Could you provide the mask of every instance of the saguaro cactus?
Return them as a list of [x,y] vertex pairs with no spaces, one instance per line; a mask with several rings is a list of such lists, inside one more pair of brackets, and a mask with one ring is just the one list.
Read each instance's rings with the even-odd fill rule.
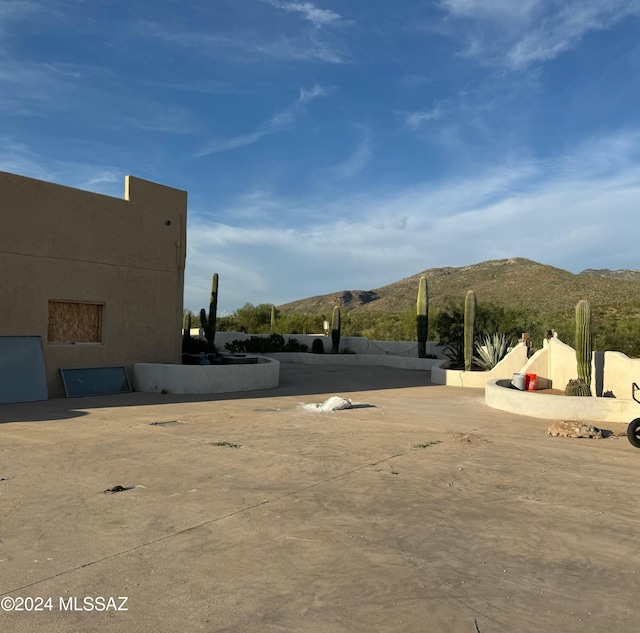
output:
[[426,344],[428,336],[428,291],[427,280],[425,276],[420,276],[417,300],[417,308],[416,325],[418,344],[418,354],[419,358],[426,358]]
[[468,290],[465,300],[464,321],[464,353],[465,371],[470,371],[472,366],[474,347],[474,329],[476,314],[476,296],[474,290]]
[[591,381],[592,355],[592,335],[591,331],[592,315],[591,308],[587,300],[580,300],[576,306],[576,338],[575,343],[578,375],[578,379],[590,387]]
[[204,308],[200,310],[200,315],[201,324],[205,337],[210,345],[213,345],[215,336],[216,328],[217,305],[218,293],[218,274],[214,272],[212,280],[212,286],[208,317]]
[[190,337],[191,321],[191,312],[185,312],[183,316],[183,338],[187,339]]
[[272,334],[275,330],[276,322],[276,312],[275,305],[271,305],[270,326]]
[[332,353],[336,354],[339,353],[340,331],[340,310],[339,306],[335,306],[333,310],[332,317],[332,327],[331,331],[332,343]]

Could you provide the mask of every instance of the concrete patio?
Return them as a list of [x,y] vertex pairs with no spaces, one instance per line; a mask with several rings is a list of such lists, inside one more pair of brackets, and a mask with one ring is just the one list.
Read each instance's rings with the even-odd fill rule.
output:
[[[163,632],[456,633],[637,632],[636,600],[640,590],[640,507],[637,481],[640,453],[622,436],[625,424],[605,424],[612,436],[599,441],[546,437],[549,421],[497,411],[484,405],[484,390],[430,385],[428,372],[386,367],[315,366],[283,362],[279,388],[236,394],[184,396],[137,393],[0,406],[0,604],[12,609],[18,597],[53,599],[42,611],[0,612],[0,631],[63,633],[93,632]],[[301,403],[320,402],[333,394],[351,398],[357,407],[331,414],[302,410]],[[82,611],[83,599],[100,597],[128,597],[123,611]],[[113,494],[102,492],[119,485],[127,489]],[[77,610],[68,610],[68,598],[76,598]]]

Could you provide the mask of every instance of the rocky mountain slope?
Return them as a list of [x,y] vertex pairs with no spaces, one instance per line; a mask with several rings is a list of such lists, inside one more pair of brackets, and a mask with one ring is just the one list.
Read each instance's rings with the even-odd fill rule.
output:
[[509,307],[522,307],[534,310],[551,311],[571,309],[580,299],[587,299],[594,305],[622,305],[640,301],[640,270],[626,270],[614,271],[589,269],[577,274],[522,258],[513,259],[493,260],[469,266],[428,269],[391,284],[370,290],[347,290],[299,300],[279,306],[283,312],[330,313],[334,305],[341,305],[345,310],[388,312],[399,312],[415,306],[419,277],[424,274],[427,278],[429,287],[429,301],[431,306],[439,306],[450,298],[462,300],[469,289],[474,289],[479,301],[496,302]]

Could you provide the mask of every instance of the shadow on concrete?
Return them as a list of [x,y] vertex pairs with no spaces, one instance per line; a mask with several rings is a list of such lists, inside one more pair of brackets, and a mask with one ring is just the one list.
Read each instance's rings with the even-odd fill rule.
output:
[[340,395],[351,398],[355,392],[378,390],[435,386],[430,381],[431,372],[427,371],[400,369],[384,366],[344,366],[310,365],[282,362],[280,368],[280,385],[273,389],[216,394],[196,394],[188,395],[145,393],[139,392],[71,398],[62,398],[45,401],[0,405],[0,424],[14,422],[36,422],[78,418],[87,415],[87,410],[114,407],[154,406],[168,404],[274,398],[284,396],[311,396],[307,402],[322,402],[330,395]]

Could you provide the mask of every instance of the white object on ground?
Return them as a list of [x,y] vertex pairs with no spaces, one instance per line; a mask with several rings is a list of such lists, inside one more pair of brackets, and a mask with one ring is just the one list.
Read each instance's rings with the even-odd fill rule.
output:
[[320,404],[307,404],[302,407],[305,409],[328,411],[333,411],[351,408],[352,404],[352,401],[338,396],[332,396],[324,402]]

